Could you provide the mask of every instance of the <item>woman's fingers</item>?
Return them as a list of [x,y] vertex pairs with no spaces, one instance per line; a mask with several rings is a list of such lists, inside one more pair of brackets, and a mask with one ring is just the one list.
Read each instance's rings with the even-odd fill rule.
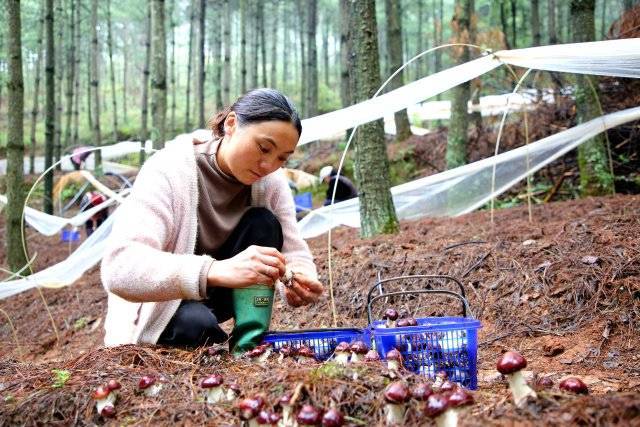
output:
[[254,247],[258,253],[269,256],[278,258],[278,259],[283,265],[287,262],[284,256],[281,252],[276,249],[271,247],[255,246]]
[[275,270],[277,276],[274,277],[274,280],[284,275],[285,273],[285,264],[278,258],[274,256],[266,255],[261,255],[260,261],[265,265],[270,267]]
[[305,303],[295,292],[290,289],[286,289],[285,294],[288,304],[294,307],[299,307],[305,304]]

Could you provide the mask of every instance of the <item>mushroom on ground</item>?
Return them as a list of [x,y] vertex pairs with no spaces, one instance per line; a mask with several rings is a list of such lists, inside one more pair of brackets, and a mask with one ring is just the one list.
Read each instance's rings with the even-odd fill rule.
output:
[[236,383],[231,383],[228,387],[226,395],[226,399],[229,401],[233,401],[234,400],[240,395],[241,391],[240,386]]
[[344,418],[342,414],[339,410],[335,408],[330,408],[324,415],[322,419],[322,427],[341,427],[344,423]]
[[350,351],[350,347],[348,343],[343,341],[338,344],[335,349],[334,353],[334,357],[336,362],[343,365],[347,365],[349,362]]
[[257,422],[259,426],[270,426],[277,425],[282,417],[276,413],[266,410],[261,410],[257,418]]
[[382,318],[386,320],[385,325],[386,328],[395,328],[396,326],[396,322],[399,316],[397,311],[396,310],[392,308],[388,308],[385,312]]
[[207,391],[207,403],[215,404],[221,401],[225,400],[226,397],[222,385],[224,381],[222,376],[218,374],[212,374],[205,378],[201,382],[201,387]]
[[308,426],[316,426],[321,424],[322,418],[322,411],[309,404],[304,404],[296,416],[296,420],[299,425]]
[[405,327],[409,326],[409,324],[408,319],[398,319],[396,323],[396,326],[399,327]]
[[103,407],[103,408],[100,412],[101,416],[105,418],[111,418],[115,417],[116,413],[116,411],[114,405],[107,405]]
[[398,371],[402,368],[403,359],[401,353],[397,349],[393,349],[386,353],[387,366],[389,370]]
[[443,370],[441,370],[436,373],[435,377],[436,377],[433,385],[433,389],[437,390],[441,390],[440,389],[442,385],[448,378],[448,374]]
[[516,406],[521,407],[526,401],[528,397],[537,398],[535,391],[528,386],[524,377],[521,372],[527,365],[526,359],[516,351],[509,351],[502,355],[497,364],[497,370],[503,375],[507,376],[509,384]]
[[459,387],[457,384],[449,380],[445,380],[442,384],[439,391],[443,393],[452,392],[458,389]]
[[365,354],[364,358],[364,362],[369,363],[376,362],[380,361],[380,357],[377,351],[372,349]]
[[549,377],[545,377],[540,377],[535,381],[535,385],[536,389],[541,390],[546,389],[550,389],[552,388],[554,384],[553,380]]
[[574,377],[570,377],[563,380],[559,385],[559,387],[561,390],[577,394],[588,394],[588,387],[583,381],[578,378]]
[[433,390],[431,386],[426,383],[422,382],[415,385],[411,390],[411,396],[416,400],[421,402],[427,400],[429,396],[433,394]]
[[445,413],[449,405],[449,401],[448,397],[442,394],[433,394],[428,397],[425,407],[424,411],[424,415],[433,419],[438,427],[445,427],[446,418]]
[[282,362],[286,357],[292,357],[296,356],[297,352],[295,348],[291,346],[287,345],[285,345],[278,350],[279,355],[278,360],[278,362]]
[[458,423],[459,412],[460,408],[473,404],[474,400],[473,396],[466,390],[464,388],[458,387],[454,392],[445,394],[448,399],[447,409],[443,415],[444,419],[444,426],[449,427],[456,427]]
[[386,403],[385,407],[386,415],[386,421],[387,425],[402,425],[404,422],[404,417],[406,404],[410,397],[409,389],[407,387],[403,382],[397,381],[388,385],[384,392],[384,396]]
[[239,403],[238,407],[240,411],[240,418],[245,421],[247,421],[249,427],[257,427],[258,425],[257,417],[264,405],[264,401],[262,397],[256,395],[256,397],[244,399]]
[[408,323],[408,326],[417,326],[418,324],[417,320],[416,319],[412,317],[409,317],[406,319]]
[[356,341],[351,344],[350,348],[351,352],[351,363],[358,363],[363,361],[364,355],[368,352],[369,348],[363,341]]
[[282,414],[282,419],[281,423],[283,427],[289,427],[295,425],[295,421],[292,415],[293,405],[291,401],[292,397],[292,393],[286,393],[279,399],[279,403],[282,408],[283,413]]
[[312,364],[317,362],[315,352],[309,346],[304,345],[297,349],[298,362],[302,364]]
[[264,363],[268,358],[272,352],[272,347],[270,343],[264,343],[245,353],[248,358],[253,361],[260,363]]
[[144,396],[153,397],[158,395],[162,388],[162,383],[158,381],[152,376],[146,375],[141,377],[138,384],[138,389],[146,395]]
[[116,396],[108,387],[109,386],[101,385],[96,388],[93,394],[93,397],[96,401],[96,408],[98,413],[102,415],[103,410],[108,406],[114,407]]

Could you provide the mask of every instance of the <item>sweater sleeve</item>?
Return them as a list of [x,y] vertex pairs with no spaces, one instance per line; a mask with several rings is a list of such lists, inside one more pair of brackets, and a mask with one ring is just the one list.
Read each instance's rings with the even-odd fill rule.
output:
[[287,262],[287,266],[293,271],[303,273],[310,277],[317,279],[317,272],[311,253],[307,244],[300,235],[297,226],[294,201],[286,179],[281,169],[274,173],[265,189],[265,198],[267,206],[274,214],[278,219],[282,227],[284,242],[282,251],[285,256]]
[[169,249],[175,246],[179,228],[189,226],[179,222],[185,220],[185,215],[175,211],[181,208],[177,195],[166,172],[166,168],[175,168],[175,162],[171,162],[169,150],[163,150],[151,157],[139,172],[131,194],[117,210],[113,229],[101,265],[101,277],[105,289],[126,300],[133,302],[153,302],[180,299],[201,299],[200,282],[202,272],[205,264],[209,265],[212,261],[211,257],[189,254],[172,254]]

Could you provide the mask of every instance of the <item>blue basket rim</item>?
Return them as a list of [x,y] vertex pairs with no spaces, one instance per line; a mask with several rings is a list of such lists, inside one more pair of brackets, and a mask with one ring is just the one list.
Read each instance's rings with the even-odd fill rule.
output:
[[362,335],[368,332],[363,329],[357,328],[323,328],[319,329],[312,329],[289,331],[269,331],[264,335],[263,339],[271,338],[272,339],[290,339],[301,336],[310,337],[316,336],[319,337],[327,337],[327,335],[341,334]]
[[[415,326],[411,326],[390,328],[382,328],[377,326],[384,324],[386,322],[382,320],[375,321],[369,325],[369,329],[376,335],[406,334],[417,333],[426,331],[457,330],[479,329],[483,327],[480,321],[472,318],[456,317],[431,317],[429,318],[416,318],[419,324]],[[421,321],[426,322],[421,324]]]

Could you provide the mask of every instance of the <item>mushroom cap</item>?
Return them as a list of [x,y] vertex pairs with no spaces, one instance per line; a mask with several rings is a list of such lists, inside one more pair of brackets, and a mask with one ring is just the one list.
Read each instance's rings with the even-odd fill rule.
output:
[[278,402],[282,406],[290,405],[291,404],[292,394],[288,392],[281,396]]
[[527,362],[525,358],[519,353],[514,351],[508,351],[501,356],[497,363],[497,369],[501,374],[506,375],[514,373],[519,371],[523,369],[527,366]]
[[445,395],[441,394],[433,394],[428,397],[426,405],[424,409],[424,414],[429,417],[435,418],[443,413],[447,409],[449,404],[448,399]]
[[258,423],[260,424],[269,425],[273,425],[277,424],[281,417],[281,416],[273,412],[266,410],[261,410],[257,418]]
[[228,385],[228,388],[238,395],[240,394],[241,390],[240,385],[236,383],[235,382]]
[[409,324],[408,319],[400,319],[396,322],[396,326],[399,327],[405,327],[409,326]]
[[322,419],[322,427],[341,427],[344,423],[344,418],[341,412],[335,408],[330,408],[324,415]]
[[351,351],[357,354],[365,354],[367,353],[369,349],[367,345],[362,341],[357,340],[359,341],[355,341],[351,344],[350,349]]
[[454,407],[459,407],[469,405],[474,403],[474,399],[473,395],[463,388],[459,387],[448,395],[448,402],[449,406]]
[[105,405],[102,409],[100,415],[104,417],[105,418],[111,418],[115,417],[116,413],[115,407],[112,405]]
[[297,352],[295,348],[288,345],[282,347],[278,350],[281,355],[285,357],[288,357],[295,356]]
[[405,320],[407,320],[409,326],[417,326],[418,324],[417,320],[416,319],[412,317],[409,317]]
[[244,420],[250,420],[256,417],[259,413],[264,405],[264,401],[262,397],[256,396],[257,397],[243,399],[238,405],[238,407],[240,410],[240,418]]
[[322,413],[320,410],[309,404],[304,404],[296,416],[296,421],[301,425],[310,425],[312,426],[320,424],[322,417]]
[[455,390],[459,388],[459,386],[455,383],[451,381],[447,380],[440,385],[440,391],[445,392],[455,391]]
[[588,388],[586,384],[580,379],[575,377],[569,377],[560,382],[559,387],[562,390],[578,394],[588,394]]
[[101,400],[106,398],[109,395],[110,391],[108,387],[104,385],[99,385],[95,390],[93,394],[93,398],[97,400]]
[[350,350],[350,345],[346,342],[342,341],[336,346],[335,351],[336,352],[349,352]]
[[364,359],[365,362],[375,362],[380,360],[380,357],[377,351],[372,349],[365,354]]
[[146,389],[152,385],[156,383],[156,378],[152,376],[146,375],[142,377],[141,377],[138,383],[138,388],[142,390]]
[[266,349],[267,348],[259,346],[250,350],[245,353],[246,356],[253,359],[262,355],[265,353]]
[[412,388],[411,392],[411,396],[415,399],[419,401],[426,401],[429,396],[433,394],[433,390],[429,384],[421,382],[417,384]]
[[121,388],[121,384],[116,380],[114,379],[110,379],[107,384],[107,388],[111,391],[113,391],[117,390]]
[[315,359],[315,352],[310,347],[306,346],[301,346],[297,351],[298,356],[306,357]]
[[388,308],[387,310],[386,308],[384,315],[383,314],[383,319],[388,319],[393,321],[397,320],[399,316],[398,312],[394,309],[392,308]]
[[396,349],[395,348],[387,352],[385,359],[391,360],[402,361],[402,356],[400,352]]
[[221,386],[224,382],[223,378],[221,375],[217,374],[212,374],[202,380],[201,383],[201,387],[207,389]]
[[389,403],[395,404],[404,403],[408,401],[410,397],[409,389],[407,387],[404,383],[400,381],[396,381],[388,385],[385,390],[384,394],[385,400]]
[[441,379],[442,380],[446,380],[448,379],[448,375],[446,371],[442,370],[441,370],[436,373],[436,377]]
[[549,377],[541,377],[536,380],[536,386],[540,389],[548,389],[552,388],[554,383],[552,379]]

